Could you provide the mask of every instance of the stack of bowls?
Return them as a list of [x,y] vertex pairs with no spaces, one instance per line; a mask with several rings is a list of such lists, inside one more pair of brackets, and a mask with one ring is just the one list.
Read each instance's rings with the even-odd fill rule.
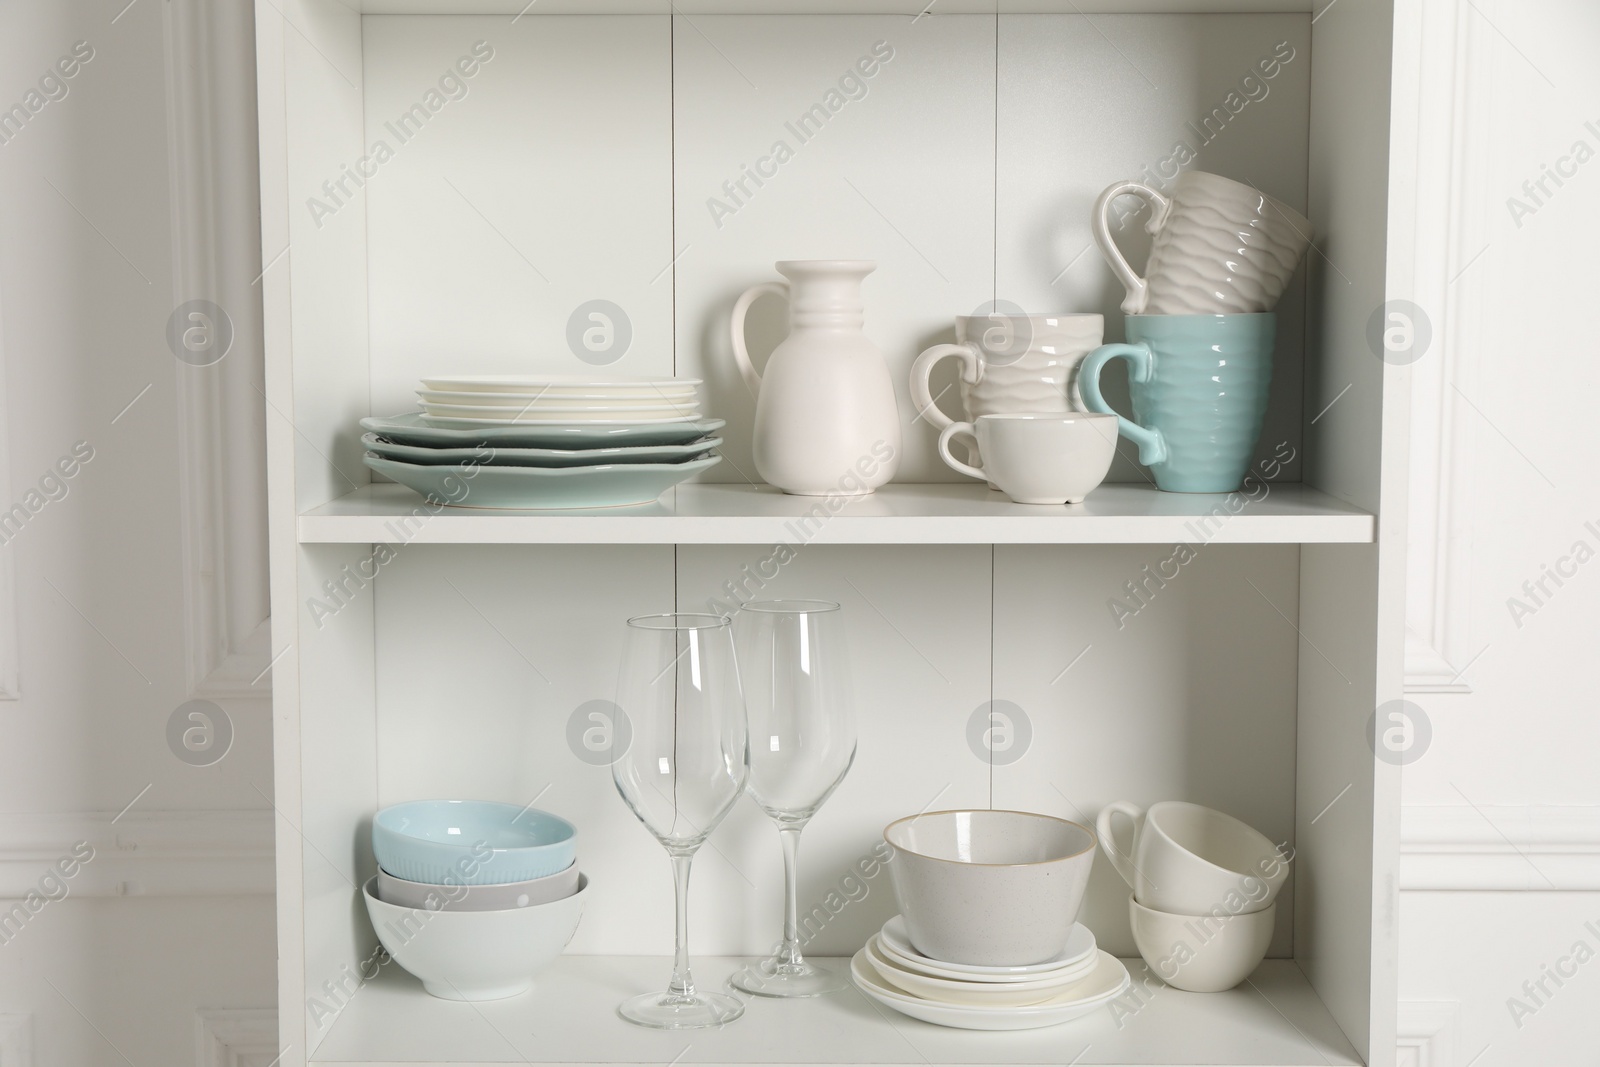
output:
[[428,993],[449,1000],[478,1001],[513,997],[531,988],[535,976],[559,956],[577,929],[588,882],[576,865],[574,826],[552,813],[487,801],[423,800],[380,809],[373,819],[372,842],[380,873],[363,887],[366,907],[380,942],[396,962],[421,980]]
[[423,411],[400,416],[362,419],[367,466],[441,503],[452,506],[530,509],[607,507],[653,502],[664,490],[717,463],[715,432],[725,423],[700,416],[696,389],[699,379],[637,378],[610,380],[514,376],[424,379],[417,393]]
[[924,1021],[972,1029],[1018,1029],[1056,1024],[1086,1015],[1121,995],[1131,982],[1123,964],[1097,948],[1093,934],[1076,920],[1094,858],[1095,834],[1087,828],[1062,819],[1026,812],[975,810],[920,814],[891,823],[883,836],[896,852],[889,871],[902,914],[889,920],[852,961],[852,975],[864,993],[888,1007]]
[[[1113,865],[1134,890],[1128,903],[1134,941],[1150,969],[1169,986],[1193,992],[1217,992],[1235,987],[1260,965],[1270,943],[1276,920],[1276,897],[1287,877],[1290,859],[1264,835],[1230,815],[1191,803],[1165,800],[1145,810],[1124,801],[1106,805],[1097,820],[1101,844]],[[1127,815],[1135,826],[1131,846],[1123,851],[1112,832],[1116,814]]]

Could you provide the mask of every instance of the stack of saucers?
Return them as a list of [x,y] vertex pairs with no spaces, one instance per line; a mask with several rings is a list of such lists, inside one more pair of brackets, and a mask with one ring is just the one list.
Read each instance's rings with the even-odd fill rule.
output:
[[530,988],[535,976],[559,956],[577,929],[587,882],[576,864],[575,827],[554,814],[516,805],[481,801],[445,800],[405,802],[376,812],[371,839],[380,872],[363,887],[366,906],[378,938],[393,959],[421,980],[427,992],[444,999],[476,1001],[512,997]]
[[600,381],[569,378],[509,376],[423,379],[419,394],[421,413],[361,419],[367,466],[445,506],[515,509],[561,509],[623,506],[653,502],[664,490],[719,462],[715,433],[725,422],[700,416],[695,379],[635,378]]
[[852,973],[859,988],[884,1005],[926,1022],[971,1029],[1024,1029],[1065,1022],[1097,1010],[1126,990],[1128,977],[1117,960],[1099,951],[1093,934],[1083,924],[1074,924],[1065,949],[1051,960],[1036,964],[1015,966],[984,966],[939,961],[918,951],[909,939],[903,919],[896,915],[872,938],[852,962]]

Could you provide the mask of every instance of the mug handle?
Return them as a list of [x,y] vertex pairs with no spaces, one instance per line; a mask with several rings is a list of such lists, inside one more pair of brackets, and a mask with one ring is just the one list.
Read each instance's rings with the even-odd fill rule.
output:
[[[950,451],[949,445],[952,438],[959,434],[965,434],[973,438],[976,444],[975,426],[969,422],[951,422],[941,430],[937,444],[938,451],[945,463],[953,469],[970,476],[987,481],[988,477],[982,468],[964,463],[954,458]],[[970,454],[977,455],[976,448]]]
[[1112,358],[1124,358],[1129,361],[1129,380],[1136,383],[1148,382],[1153,374],[1154,358],[1152,350],[1145,343],[1101,345],[1086,356],[1079,372],[1079,385],[1086,409],[1091,412],[1116,415],[1120,434],[1138,445],[1140,462],[1150,468],[1167,461],[1169,453],[1160,431],[1141,426],[1117,413],[1105,400],[1101,392],[1099,380],[1102,369]]
[[[1132,887],[1136,887],[1136,870],[1132,857],[1143,824],[1144,810],[1131,802],[1118,801],[1109,803],[1102,809],[1097,818],[1096,827],[1101,846],[1115,870]],[[1134,825],[1134,833],[1128,851],[1123,851],[1117,846],[1112,823],[1113,816],[1119,813],[1128,816]]]
[[926,418],[935,429],[943,430],[955,422],[936,406],[935,399],[931,394],[930,381],[934,366],[946,356],[955,356],[962,361],[962,380],[973,386],[982,380],[985,365],[975,345],[965,344],[937,344],[921,353],[913,365],[910,375],[910,392],[918,414]]
[[764,295],[776,295],[787,299],[789,292],[787,284],[782,282],[767,282],[748,288],[737,300],[731,313],[730,326],[733,357],[752,397],[759,395],[761,378],[750,360],[745,340],[745,321],[748,310],[755,300]]
[[1152,216],[1144,228],[1154,236],[1164,225],[1171,210],[1171,200],[1149,185],[1131,180],[1113,184],[1101,193],[1091,213],[1093,237],[1107,263],[1126,289],[1126,296],[1120,307],[1127,314],[1141,314],[1148,303],[1148,287],[1145,279],[1135,273],[1112,238],[1109,223],[1110,207],[1117,197],[1126,194],[1136,195],[1152,206]]

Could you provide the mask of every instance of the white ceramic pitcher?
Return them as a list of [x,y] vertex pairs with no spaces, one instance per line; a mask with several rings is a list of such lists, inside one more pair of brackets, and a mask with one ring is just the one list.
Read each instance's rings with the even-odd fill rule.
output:
[[[741,374],[757,400],[752,454],[757,471],[768,483],[790,494],[859,496],[870,493],[893,477],[901,455],[901,425],[893,386],[883,354],[863,333],[862,280],[877,267],[871,260],[778,261],[774,267],[788,282],[756,285],[738,297],[731,315],[731,348]],[[744,335],[746,312],[755,299],[770,294],[789,298],[790,333],[772,352],[763,377],[750,362]]]

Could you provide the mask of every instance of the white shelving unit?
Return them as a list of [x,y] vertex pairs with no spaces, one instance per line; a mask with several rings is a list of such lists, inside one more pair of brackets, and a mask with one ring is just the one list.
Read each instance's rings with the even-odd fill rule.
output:
[[[1401,690],[1407,372],[1374,356],[1367,330],[1387,298],[1406,294],[1414,44],[1421,0],[939,0],[465,0],[260,0],[257,15],[271,517],[281,1046],[286,1064],[884,1064],[1393,1065],[1399,771],[1372,756],[1369,719]],[[760,595],[824,596],[846,605],[862,723],[857,765],[808,832],[801,895],[818,903],[814,955],[847,958],[894,909],[887,877],[851,874],[891,819],[932,805],[1025,808],[1089,821],[1110,800],[1190,799],[1229,811],[1297,850],[1269,957],[1247,985],[1221,995],[1185,994],[1148,979],[1134,957],[1135,991],[1115,1011],[1031,1034],[949,1032],[882,1011],[854,992],[810,1003],[753,1002],[741,1020],[716,1033],[657,1035],[621,1022],[614,1004],[665,979],[672,921],[666,861],[598,768],[568,748],[569,725],[610,692],[625,617]],[[1306,211],[1320,235],[1280,312],[1273,395],[1253,490],[1229,497],[1160,494],[1125,455],[1108,483],[1075,510],[1019,507],[942,468],[903,388],[917,351],[950,335],[953,317],[1000,298],[1032,311],[1104,311],[1109,341],[1122,336],[1115,284],[1088,244],[1088,208],[1104,185],[1182,163],[1248,181]],[[645,508],[551,514],[435,509],[362,467],[359,417],[405,410],[423,372],[582,372],[564,337],[573,309],[595,298],[625,309],[633,341],[603,373],[695,375],[708,411],[727,420],[723,465]],[[574,944],[532,995],[482,1006],[436,1001],[393,965],[362,982],[376,940],[359,899],[376,807],[440,795],[539,803],[575,821],[591,896]],[[866,286],[867,331],[887,353],[907,418],[899,483],[835,510],[749,483],[752,405],[727,352],[726,317],[735,296],[783,258],[876,258]],[[697,975],[711,985],[773,940],[781,898],[778,850],[763,815],[740,806],[699,857],[691,903]],[[1122,882],[1100,863],[1082,913],[1104,948],[1134,958]],[[787,129],[877,46],[893,52],[803,141]],[[787,138],[792,158],[733,202],[724,186]],[[999,708],[1022,747],[996,755],[968,740]],[[770,349],[783,327],[758,304],[751,348]],[[1137,263],[1148,239],[1133,219],[1121,237]]]

